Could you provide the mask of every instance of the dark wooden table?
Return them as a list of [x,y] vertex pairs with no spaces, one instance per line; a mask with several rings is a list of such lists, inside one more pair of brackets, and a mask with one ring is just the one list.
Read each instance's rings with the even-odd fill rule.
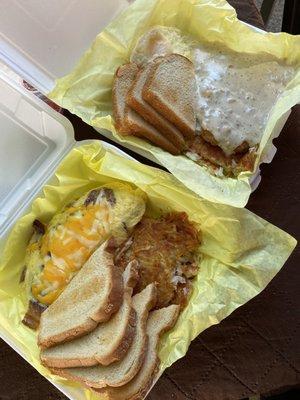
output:
[[[300,272],[300,252],[298,246],[281,271],[261,294],[235,312],[219,325],[210,328],[199,336],[192,344],[186,356],[166,371],[149,396],[149,400],[236,400],[260,394],[265,396],[285,391],[300,384],[300,317],[299,310],[300,288],[299,280]],[[263,165],[262,170],[262,183],[251,198],[248,208],[296,237],[300,236],[300,106],[296,106],[276,144],[278,151],[271,165]],[[66,400],[66,398],[2,341],[0,341],[0,400]],[[263,29],[263,22],[253,0],[230,0],[231,4],[236,8],[239,18]],[[99,135],[77,118],[67,113],[74,126],[77,139],[92,138],[99,139]],[[135,157],[148,164],[154,164],[139,157]]]

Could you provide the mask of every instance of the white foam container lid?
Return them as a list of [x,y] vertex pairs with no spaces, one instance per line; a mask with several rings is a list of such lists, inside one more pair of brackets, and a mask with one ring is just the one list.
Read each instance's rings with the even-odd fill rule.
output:
[[125,9],[129,2],[125,0],[68,0],[1,0],[0,25],[0,58],[23,78],[44,93],[48,93],[53,87],[55,78],[65,75],[71,70],[95,37],[121,10]]
[[73,129],[69,121],[23,88],[21,82],[23,78],[45,94],[51,90],[57,77],[62,76],[68,73],[99,32],[122,10],[129,4],[127,0],[88,0],[84,2],[77,0],[28,0],[1,0],[0,27],[0,123],[1,130],[0,149],[0,238],[20,211],[20,207],[32,199],[37,188],[41,186],[62,158],[75,143]]
[[72,126],[68,120],[24,88],[22,88],[20,80],[2,64],[0,64],[0,124],[1,128],[0,161],[0,237],[4,235],[14,221],[34,196],[37,191],[66,153],[74,144],[74,134]]
[[64,75],[71,69],[99,32],[123,9],[129,4],[126,0],[87,0],[83,3],[78,0],[27,0],[26,2],[18,0],[2,0],[0,18],[0,60],[1,64],[0,89],[0,121],[1,131],[0,154],[0,237],[7,228],[22,206],[31,200],[37,187],[40,187],[69,149],[75,144],[73,129],[68,120],[53,110],[22,87],[21,78],[25,79],[42,92],[47,93],[54,85],[55,78]]

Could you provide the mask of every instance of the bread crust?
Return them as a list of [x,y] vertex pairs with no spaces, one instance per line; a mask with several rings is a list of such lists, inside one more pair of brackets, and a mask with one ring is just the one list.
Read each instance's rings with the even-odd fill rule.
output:
[[[104,357],[95,356],[95,358],[98,363],[104,365],[108,365],[123,358],[129,349],[131,345],[134,338],[135,333],[137,316],[135,311],[132,307],[130,311],[129,321],[126,327],[124,335],[119,341],[116,345],[114,351],[110,354]],[[131,292],[130,295],[131,297]]]
[[[141,379],[140,386],[136,389],[130,387],[135,378],[126,385],[122,387],[116,388],[94,389],[97,393],[105,394],[106,398],[110,400],[142,400],[151,388],[159,370],[160,361],[158,355],[158,350],[159,340],[162,334],[171,329],[175,324],[179,315],[180,307],[174,305],[166,307],[165,310],[172,308],[172,313],[168,322],[157,330],[154,334],[154,337],[149,338],[149,344],[145,360],[142,368],[136,378],[141,378],[141,374],[144,374]],[[162,312],[163,308],[158,310],[154,311],[151,314]],[[147,355],[150,350],[151,354],[149,359],[147,359]],[[147,361],[151,364],[147,366]],[[151,359],[151,355],[155,357]]]
[[123,92],[127,93],[131,85],[134,78],[138,71],[138,66],[134,63],[129,63],[122,65],[116,70],[112,90],[113,116],[115,124],[116,129],[120,134],[125,135],[130,135],[131,133],[130,128],[126,124],[125,118],[127,110],[126,111],[125,97],[126,95],[123,96]]
[[131,134],[149,141],[161,148],[165,150],[174,155],[179,155],[181,151],[177,148],[168,140],[153,126],[144,120],[134,111],[130,109],[126,116],[126,126],[130,127]]

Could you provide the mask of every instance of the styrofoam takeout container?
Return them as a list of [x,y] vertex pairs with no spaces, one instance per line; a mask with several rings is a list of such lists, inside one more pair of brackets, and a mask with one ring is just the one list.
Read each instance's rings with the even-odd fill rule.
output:
[[[24,88],[21,83],[23,78],[45,94],[53,88],[55,79],[68,73],[95,37],[114,16],[127,6],[130,0],[86,0],[83,5],[80,1],[59,0],[45,1],[27,0],[26,2],[2,0],[1,4],[0,23],[0,123],[1,130],[0,147],[0,251],[11,228],[19,217],[26,213],[32,201],[40,192],[43,185],[50,180],[58,164],[76,143],[72,126],[68,120]],[[70,399],[84,399],[83,390],[54,384]],[[26,359],[21,349],[4,329],[0,327],[0,337],[22,356]],[[115,147],[103,142],[103,146],[124,156],[130,158],[128,155]],[[147,154],[125,145],[129,148],[145,157],[157,162]],[[260,178],[259,173],[253,181],[253,188],[258,185]],[[278,135],[288,115],[282,118],[278,131]],[[103,135],[113,140],[109,132],[100,131]],[[277,149],[273,148],[268,161],[272,159]]]
[[[76,144],[73,127],[68,120],[25,88],[22,84],[23,78],[46,95],[54,86],[55,78],[66,74],[89,45],[94,38],[115,15],[129,4],[126,0],[88,0],[84,2],[64,0],[42,1],[29,0],[25,2],[2,0],[0,18],[0,125],[1,130],[0,145],[0,253],[11,228],[19,217],[26,213],[33,199],[39,195],[44,184],[50,180],[59,163]],[[58,389],[71,399],[85,399],[84,390],[55,384]],[[4,328],[0,326],[0,337],[26,360],[21,348]],[[112,145],[102,142],[103,147],[131,159],[131,157]]]

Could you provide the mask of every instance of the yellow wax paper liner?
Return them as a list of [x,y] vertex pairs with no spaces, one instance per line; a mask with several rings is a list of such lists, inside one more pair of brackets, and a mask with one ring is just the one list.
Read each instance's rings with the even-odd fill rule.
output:
[[79,116],[86,122],[96,128],[103,128],[111,131],[117,141],[132,145],[150,153],[178,179],[185,185],[199,195],[210,200],[239,207],[245,206],[251,193],[250,180],[252,172],[241,172],[237,179],[213,176],[205,166],[201,166],[184,156],[174,156],[140,139],[132,137],[123,137],[117,134],[111,117],[112,111],[111,91],[114,73],[120,65],[129,61],[131,52],[139,37],[155,25],[171,26],[181,29],[184,34],[190,35],[201,42],[218,42],[235,51],[256,54],[261,53],[268,54],[287,64],[295,66],[297,73],[276,104],[270,116],[259,147],[255,173],[271,144],[274,135],[278,134],[278,127],[280,119],[289,109],[300,101],[300,36],[294,36],[283,33],[278,34],[258,32],[238,20],[234,9],[224,0],[137,0],[125,12],[118,17],[99,35],[71,73],[58,81],[55,88],[49,95],[55,102]]
[[37,218],[46,223],[69,201],[80,196],[92,188],[117,181],[121,181],[139,188],[147,194],[147,214],[156,215],[173,210],[186,212],[202,232],[202,243],[200,249],[202,256],[199,272],[194,281],[194,290],[187,306],[181,314],[174,329],[162,338],[159,354],[161,360],[160,373],[178,359],[184,356],[191,341],[201,332],[210,326],[218,323],[234,310],[261,292],[283,265],[296,245],[296,241],[288,234],[247,210],[210,202],[199,197],[187,189],[171,175],[165,172],[119,156],[113,153],[104,151],[99,141],[92,142],[73,149],[59,166],[54,177],[43,189],[43,194],[33,202],[28,213],[18,220],[11,232],[5,245],[0,262],[0,331],[26,358],[40,373],[56,384],[73,391],[73,398],[78,400],[99,398],[90,391],[82,389],[79,385],[51,375],[49,371],[40,364],[35,333],[20,322],[26,309],[28,299],[23,286],[19,284],[20,275],[24,265],[24,254],[32,229],[32,221]]

